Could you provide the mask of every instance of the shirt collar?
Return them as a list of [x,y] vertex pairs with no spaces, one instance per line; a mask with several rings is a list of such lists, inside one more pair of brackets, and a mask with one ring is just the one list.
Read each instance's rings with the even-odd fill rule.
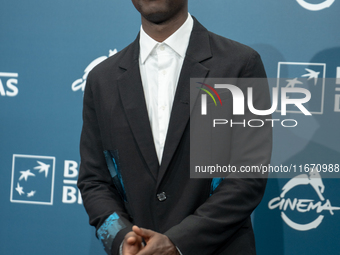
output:
[[[189,42],[190,36],[193,26],[193,20],[190,14],[188,12],[188,16],[186,20],[179,29],[175,31],[172,35],[165,40],[162,44],[165,44],[172,48],[177,54],[184,58]],[[155,47],[160,43],[156,41],[148,35],[146,34],[141,25],[140,34],[140,57],[141,63],[144,63]]]

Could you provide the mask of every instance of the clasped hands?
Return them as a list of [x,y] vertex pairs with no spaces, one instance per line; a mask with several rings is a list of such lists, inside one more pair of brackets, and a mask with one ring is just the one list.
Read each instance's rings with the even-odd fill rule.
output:
[[[137,226],[133,226],[132,231],[126,234],[123,243],[123,255],[179,255],[178,250],[166,235],[161,234],[148,229],[140,228]],[[142,242],[142,238],[145,240],[146,244],[145,247]]]

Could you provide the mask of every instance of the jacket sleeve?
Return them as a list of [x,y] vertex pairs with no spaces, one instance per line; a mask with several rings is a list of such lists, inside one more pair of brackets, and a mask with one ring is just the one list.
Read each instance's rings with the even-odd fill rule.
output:
[[80,149],[81,161],[78,180],[78,186],[81,192],[84,205],[89,217],[90,224],[96,228],[96,234],[102,243],[107,254],[119,254],[119,247],[125,236],[132,228],[132,224],[130,221],[129,216],[125,208],[121,192],[117,189],[114,177],[111,170],[108,169],[108,165],[103,150],[103,146],[101,138],[101,131],[99,127],[97,111],[97,104],[92,87],[96,85],[95,79],[90,73],[88,78],[84,95],[83,110],[83,125],[80,143]]
[[[232,239],[234,234],[244,225],[253,211],[260,202],[263,196],[265,189],[267,176],[259,173],[253,173],[247,175],[235,176],[238,174],[231,174],[221,182],[214,192],[193,214],[188,216],[179,224],[174,226],[165,233],[180,250],[183,255],[210,255]],[[251,128],[248,126],[237,125],[232,128],[232,141],[230,165],[235,166],[238,170],[242,166],[254,166],[267,165],[270,163],[272,144],[272,126],[271,122],[263,121],[267,124],[260,128]],[[240,75],[243,78],[265,78],[266,76],[262,62],[257,52],[253,51],[245,67]],[[253,101],[256,109],[269,109],[271,105],[268,84],[262,80],[253,91]],[[270,119],[270,116],[256,116],[251,113],[245,103],[245,116],[233,116],[233,121],[238,122],[251,119]],[[246,81],[239,86],[245,96],[245,102],[247,102],[246,94],[248,85]]]

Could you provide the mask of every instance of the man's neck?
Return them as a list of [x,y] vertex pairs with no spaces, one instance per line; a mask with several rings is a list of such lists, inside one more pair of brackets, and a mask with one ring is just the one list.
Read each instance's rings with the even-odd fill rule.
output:
[[167,21],[160,24],[156,24],[149,21],[142,17],[142,25],[144,32],[150,36],[150,37],[159,42],[163,42],[164,41],[182,26],[186,20],[188,16],[188,12],[189,11],[185,10],[183,12],[178,14],[178,15]]

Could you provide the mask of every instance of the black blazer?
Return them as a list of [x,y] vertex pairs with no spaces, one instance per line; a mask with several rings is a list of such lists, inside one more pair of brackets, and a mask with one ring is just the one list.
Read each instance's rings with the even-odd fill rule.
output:
[[[255,243],[250,219],[250,215],[262,199],[266,183],[266,179],[226,179],[220,183],[211,196],[212,179],[190,179],[189,166],[189,112],[190,104],[189,85],[191,77],[266,77],[265,71],[259,55],[251,48],[209,32],[194,18],[194,26],[180,76],[174,100],[162,161],[160,167],[156,154],[143,91],[139,68],[139,37],[130,45],[94,68],[89,74],[84,96],[83,123],[80,146],[81,159],[78,186],[82,194],[83,202],[90,219],[90,224],[96,227],[98,236],[107,245],[106,252],[117,255],[119,247],[126,233],[130,231],[133,224],[162,233],[168,236],[184,255],[239,254],[255,254]],[[231,164],[239,166],[246,162],[253,165],[269,164],[271,152],[271,126],[266,124],[262,129],[245,129],[241,127],[235,127],[229,136],[230,147],[225,156]],[[270,109],[269,86],[265,86],[260,94],[255,93],[254,100],[259,108]],[[113,237],[113,243],[103,240],[109,236]],[[107,229],[111,227],[117,228],[114,234]]]

